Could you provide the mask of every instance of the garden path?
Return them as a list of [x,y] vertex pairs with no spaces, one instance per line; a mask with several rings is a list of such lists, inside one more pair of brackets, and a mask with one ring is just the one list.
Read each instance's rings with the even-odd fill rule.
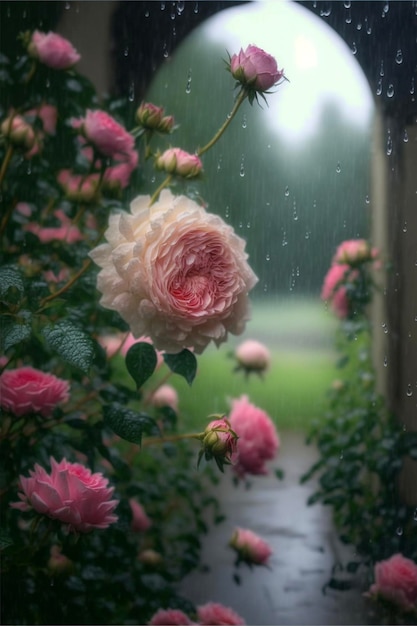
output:
[[[329,580],[332,566],[339,560],[346,562],[352,554],[339,542],[332,524],[330,509],[319,504],[308,507],[305,501],[316,488],[313,480],[302,486],[298,479],[318,457],[314,446],[305,446],[304,435],[285,431],[281,435],[281,449],[277,465],[285,471],[285,478],[281,482],[273,475],[266,477],[253,477],[251,489],[234,486],[227,468],[216,491],[227,519],[210,530],[203,547],[203,563],[210,567],[209,572],[195,572],[183,581],[181,593],[198,605],[212,600],[230,606],[246,620],[247,624],[292,625],[355,625],[375,623],[366,600],[362,596],[359,578],[354,588],[348,591],[328,590],[324,596],[321,589]],[[231,550],[225,548],[235,526],[251,529],[268,541],[274,551],[270,569],[260,567],[251,569],[241,566],[237,571],[241,577],[241,585],[234,583],[234,556]]]

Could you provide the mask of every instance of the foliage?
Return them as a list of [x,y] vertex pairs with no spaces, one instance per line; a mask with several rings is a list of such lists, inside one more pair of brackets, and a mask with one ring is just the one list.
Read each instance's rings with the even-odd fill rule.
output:
[[[417,560],[416,509],[401,502],[398,493],[398,479],[406,456],[417,459],[417,434],[406,430],[387,408],[384,397],[377,391],[375,370],[372,359],[372,328],[368,307],[376,287],[370,267],[370,259],[354,265],[355,281],[348,276],[338,287],[346,290],[349,303],[349,313],[340,320],[336,335],[336,346],[339,356],[337,365],[339,372],[328,393],[328,407],[325,420],[312,428],[307,441],[318,445],[319,459],[302,478],[303,483],[317,475],[319,482],[318,490],[309,498],[309,505],[319,502],[331,506],[340,540],[354,547],[358,559],[347,564],[346,571],[354,575],[360,565],[370,566],[396,553],[401,553],[411,559]],[[350,587],[350,581],[338,579],[336,574],[330,586],[341,589]]]

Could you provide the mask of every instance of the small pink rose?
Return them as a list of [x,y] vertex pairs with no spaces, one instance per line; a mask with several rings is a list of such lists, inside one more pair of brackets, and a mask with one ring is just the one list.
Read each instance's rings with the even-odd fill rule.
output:
[[71,200],[78,202],[90,202],[96,198],[99,180],[98,174],[92,174],[86,175],[74,174],[71,170],[63,169],[58,174],[57,179],[65,193],[66,197]]
[[353,240],[346,240],[339,245],[333,258],[333,263],[353,265],[357,265],[357,264],[372,260],[373,256],[373,251],[369,243],[364,239],[355,239]]
[[0,376],[0,405],[3,409],[12,413],[18,417],[34,413],[38,413],[45,417],[50,416],[55,407],[69,400],[69,383],[52,375],[27,366],[16,369],[5,370]]
[[62,209],[57,209],[54,213],[55,218],[60,222],[60,226],[56,227],[42,227],[36,223],[32,223],[24,225],[24,230],[35,234],[40,240],[44,244],[54,241],[65,241],[70,244],[82,240],[84,238],[77,226],[72,225],[71,221]]
[[69,41],[58,34],[52,32],[44,33],[37,30],[33,32],[29,45],[28,52],[32,56],[39,59],[42,63],[51,68],[60,70],[63,69],[68,69],[78,62],[81,57]]
[[59,521],[65,525],[70,532],[86,533],[96,529],[104,529],[119,519],[113,512],[119,501],[110,499],[115,487],[108,487],[108,481],[100,472],[92,473],[89,469],[78,463],[71,463],[64,459],[59,463],[51,456],[51,474],[47,473],[45,469],[36,464],[28,477],[20,476],[20,490],[19,494],[20,502],[12,503],[10,507],[23,511],[34,510],[38,513]]
[[169,609],[160,609],[153,615],[151,619],[148,623],[149,626],[187,626],[192,624],[192,623],[188,616],[180,610],[176,609]]
[[202,163],[200,159],[197,155],[189,153],[179,148],[170,148],[155,159],[155,167],[160,170],[164,170],[168,173],[175,174],[187,178],[193,178],[200,174],[202,170]]
[[374,569],[375,582],[370,588],[366,595],[375,598],[382,598],[392,603],[402,610],[407,612],[412,611],[417,611],[417,564],[413,561],[405,557],[402,554],[398,553],[385,560],[376,563]]
[[237,553],[239,559],[249,564],[256,565],[266,565],[272,553],[270,545],[255,533],[248,529],[236,528],[232,536],[229,544]]
[[82,130],[86,139],[94,145],[99,152],[105,156],[122,159],[123,155],[127,159],[134,149],[134,140],[132,135],[110,115],[104,111],[100,110],[87,110],[86,116],[82,121]]
[[347,318],[349,311],[349,302],[345,284],[351,274],[351,267],[346,264],[337,264],[339,263],[331,265],[325,277],[321,293],[321,298],[325,301],[330,302],[332,308],[338,317],[343,318]]
[[260,373],[265,371],[270,366],[270,352],[266,346],[259,341],[248,339],[240,344],[235,351],[235,357],[240,367],[244,369],[246,373],[255,372]]
[[219,603],[209,602],[197,607],[197,613],[198,623],[204,626],[213,625],[242,625],[246,624],[243,618],[230,608]]
[[279,82],[284,77],[284,70],[278,70],[276,59],[255,45],[249,45],[244,52],[242,48],[239,53],[232,56],[230,63],[230,70],[234,78],[248,88],[260,92],[265,92]]
[[168,384],[164,384],[159,387],[156,391],[152,393],[149,399],[150,402],[154,407],[159,408],[167,406],[171,408],[176,412],[178,412],[178,394],[175,388]]

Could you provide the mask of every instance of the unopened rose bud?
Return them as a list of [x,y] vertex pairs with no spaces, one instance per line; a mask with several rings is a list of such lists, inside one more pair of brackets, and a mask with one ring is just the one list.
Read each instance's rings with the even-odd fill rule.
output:
[[206,460],[214,459],[220,470],[223,471],[223,464],[231,464],[231,456],[237,449],[237,441],[238,437],[231,427],[229,420],[224,417],[211,421],[206,428],[202,437],[202,448],[199,454],[199,463],[204,454]]
[[159,565],[163,562],[163,558],[161,554],[152,549],[145,549],[140,552],[138,556],[138,560],[143,563],[147,565],[154,566],[154,567]]
[[178,404],[179,400],[177,390],[170,385],[166,384],[161,386],[150,396],[150,402],[153,406],[157,408],[161,408],[167,406],[171,408],[176,412],[178,412]]
[[266,346],[259,342],[258,341],[249,339],[241,343],[237,348],[235,352],[235,357],[238,362],[238,369],[244,369],[246,374],[253,372],[260,374],[268,368],[270,364],[270,353]]
[[230,71],[233,77],[240,83],[249,90],[257,92],[265,92],[279,82],[284,76],[284,70],[278,70],[276,59],[261,49],[253,45],[249,45],[244,52],[242,48],[239,53],[232,56],[230,62]]
[[8,138],[10,142],[16,146],[30,150],[34,146],[36,138],[35,133],[31,125],[27,123],[23,117],[19,115],[11,115],[3,121],[1,125],[1,131],[4,136]]
[[163,118],[164,109],[151,103],[142,102],[138,108],[136,112],[136,118],[140,125],[141,125],[145,128],[152,130],[157,130]]
[[198,176],[202,170],[202,163],[200,159],[197,155],[188,153],[180,148],[170,148],[156,158],[155,163],[156,169],[163,170],[170,174],[175,174],[187,178],[192,178]]
[[333,261],[333,262],[341,264],[347,264],[353,266],[365,262],[370,261],[374,259],[374,251],[368,241],[361,239],[343,241],[337,248]]
[[61,553],[61,548],[57,545],[52,545],[50,552],[50,557],[48,561],[48,568],[52,574],[59,574],[70,573],[73,567],[73,563],[68,557]]
[[267,565],[269,559],[272,553],[272,550],[268,543],[252,531],[248,529],[236,528],[229,543],[230,547],[235,550],[238,556],[238,561],[242,561],[250,565]]
[[159,125],[157,130],[162,133],[166,133],[166,134],[170,133],[173,129],[175,124],[175,120],[173,116],[172,115],[170,116],[164,116],[161,121]]

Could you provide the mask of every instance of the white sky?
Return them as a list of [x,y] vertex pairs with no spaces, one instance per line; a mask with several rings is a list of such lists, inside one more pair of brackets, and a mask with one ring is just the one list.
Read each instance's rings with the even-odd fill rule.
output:
[[258,46],[276,58],[279,69],[283,68],[289,80],[278,87],[275,94],[267,96],[269,107],[265,107],[264,115],[269,116],[268,123],[277,130],[282,138],[292,142],[300,140],[315,132],[324,100],[332,99],[339,106],[341,114],[349,121],[367,128],[373,111],[374,103],[370,88],[359,65],[347,44],[324,21],[301,6],[286,0],[262,0],[249,6],[233,7],[208,20],[203,31],[212,40],[223,44],[231,55],[250,44]]

